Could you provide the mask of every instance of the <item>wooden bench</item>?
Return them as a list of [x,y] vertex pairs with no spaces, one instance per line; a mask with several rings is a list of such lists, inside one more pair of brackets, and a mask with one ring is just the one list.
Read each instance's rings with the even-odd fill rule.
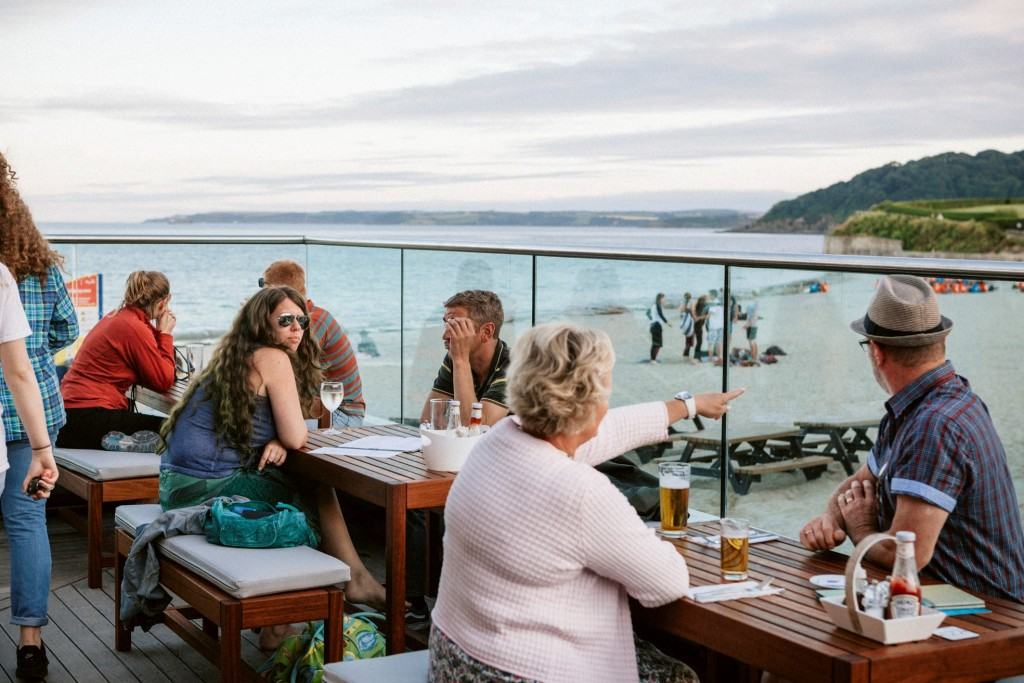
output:
[[323,683],[426,683],[428,679],[429,665],[429,651],[410,652],[379,658],[338,662],[324,666]]
[[[189,605],[182,608],[169,607],[163,614],[163,623],[199,652],[219,666],[223,683],[235,683],[242,680],[259,680],[256,673],[241,660],[241,633],[245,629],[304,621],[325,620],[324,662],[338,662],[343,656],[343,622],[344,594],[339,584],[350,579],[349,567],[339,560],[307,546],[271,549],[247,549],[226,547],[208,543],[203,535],[180,535],[157,541],[157,548],[160,559],[160,585]],[[159,504],[118,506],[115,516],[115,648],[125,653],[131,649],[131,630],[121,619],[120,609],[124,566],[138,528],[161,515]],[[193,623],[191,619],[202,619],[202,628]]]
[[799,458],[793,458],[767,463],[733,466],[733,471],[739,474],[751,477],[753,481],[760,481],[762,474],[796,470],[801,468],[807,480],[813,480],[819,478],[833,459],[827,456],[804,456]]
[[114,554],[104,552],[104,545],[112,549],[112,542],[105,544],[103,537],[103,504],[113,502],[153,501],[158,498],[158,478],[160,455],[149,453],[115,452],[99,450],[56,448],[54,454],[59,474],[58,485],[85,501],[85,516],[80,515],[72,508],[57,508],[59,514],[87,538],[87,581],[90,588],[100,588],[102,568],[114,565]]

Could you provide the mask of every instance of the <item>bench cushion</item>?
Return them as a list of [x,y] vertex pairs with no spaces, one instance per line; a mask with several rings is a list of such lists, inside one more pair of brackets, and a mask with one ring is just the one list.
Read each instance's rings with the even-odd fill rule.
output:
[[323,679],[324,683],[379,683],[383,681],[390,683],[424,683],[428,680],[429,658],[429,650],[410,652],[379,658],[338,662],[325,665]]
[[[337,559],[308,546],[266,549],[234,548],[209,543],[203,535],[182,535],[161,540],[157,543],[161,554],[202,577],[236,598],[243,598],[331,585],[348,581],[350,577],[349,566]],[[162,511],[158,504],[118,506],[115,513],[115,524],[133,535],[139,526],[152,522]]]
[[153,453],[120,452],[86,449],[54,448],[54,458],[58,465],[82,474],[99,481],[158,476],[161,456]]
[[114,522],[116,527],[124,530],[134,537],[136,534],[138,527],[151,522],[162,513],[162,507],[158,504],[136,504],[134,505],[120,505],[115,509]]

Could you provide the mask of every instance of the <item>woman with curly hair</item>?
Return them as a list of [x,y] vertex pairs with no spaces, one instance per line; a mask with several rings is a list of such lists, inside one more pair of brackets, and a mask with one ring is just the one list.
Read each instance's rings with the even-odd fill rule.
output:
[[[165,510],[194,505],[216,496],[240,495],[255,500],[291,503],[303,510],[320,537],[320,549],[348,563],[352,577],[346,588],[346,599],[378,606],[384,603],[384,588],[370,575],[353,546],[334,490],[316,482],[296,480],[280,469],[289,450],[304,446],[308,434],[303,407],[317,406],[320,380],[319,348],[307,331],[310,322],[305,300],[291,287],[267,287],[257,292],[245,303],[214,352],[213,357],[170,414],[161,432],[167,446],[161,460],[160,501]],[[271,645],[264,630],[262,644]]]
[[452,486],[445,508],[446,529],[441,580],[430,636],[430,680],[523,682],[630,681],[678,683],[695,681],[693,670],[633,637],[627,594],[649,607],[665,604],[689,594],[688,566],[672,544],[662,541],[639,517],[623,495],[594,466],[638,446],[665,440],[668,424],[697,414],[718,419],[742,390],[697,395],[681,392],[671,399],[609,410],[614,350],[606,333],[555,322],[527,330],[515,343],[508,372],[508,403],[514,415],[499,422],[481,439]]
[[143,430],[158,431],[163,421],[161,417],[134,412],[126,393],[132,386],[139,384],[161,393],[169,391],[175,380],[175,364],[172,332],[177,321],[170,307],[170,284],[165,274],[154,271],[136,271],[128,275],[123,301],[116,311],[100,320],[85,338],[61,384],[68,417],[67,423],[58,436],[57,446],[71,448],[99,449],[106,434],[112,431],[131,433]]
[[[0,153],[0,260],[14,277],[4,273],[6,293],[22,303],[30,330],[22,348],[27,354],[26,362],[18,368],[4,361],[5,377],[0,377],[0,401],[9,469],[0,499],[5,527],[10,540],[12,564],[11,589],[11,623],[20,626],[20,640],[17,657],[17,672],[20,677],[31,679],[46,676],[47,660],[41,637],[41,627],[47,623],[47,605],[50,583],[51,561],[46,522],[46,500],[29,498],[23,490],[23,481],[41,474],[44,469],[56,473],[51,447],[66,418],[52,355],[72,343],[78,336],[77,318],[61,273],[62,257],[52,249],[36,228],[28,208],[18,194],[14,174],[4,156]],[[38,384],[49,439],[44,440],[35,434],[35,444],[30,443],[30,432],[16,410],[17,384],[25,382],[21,370],[34,377],[31,384]]]

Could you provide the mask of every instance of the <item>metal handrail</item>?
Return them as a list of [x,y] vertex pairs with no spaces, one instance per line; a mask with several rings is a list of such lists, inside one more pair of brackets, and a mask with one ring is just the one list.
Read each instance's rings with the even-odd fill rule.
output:
[[47,235],[49,242],[61,244],[288,244],[389,249],[486,253],[531,256],[684,263],[751,268],[766,268],[883,274],[902,273],[919,275],[1002,280],[1024,280],[1024,262],[989,261],[958,259],[891,257],[823,254],[783,254],[673,249],[614,248],[559,246],[515,246],[462,242],[423,242],[348,240],[282,235],[238,236],[230,235],[186,236],[148,235],[89,235]]

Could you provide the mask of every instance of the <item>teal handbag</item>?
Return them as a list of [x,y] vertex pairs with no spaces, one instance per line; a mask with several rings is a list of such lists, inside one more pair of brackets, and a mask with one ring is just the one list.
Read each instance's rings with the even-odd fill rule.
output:
[[261,501],[226,503],[224,499],[215,499],[203,527],[207,540],[212,543],[226,546],[248,548],[281,548],[302,545],[316,546],[317,538],[310,528],[304,513],[291,505],[279,502],[275,505]]

